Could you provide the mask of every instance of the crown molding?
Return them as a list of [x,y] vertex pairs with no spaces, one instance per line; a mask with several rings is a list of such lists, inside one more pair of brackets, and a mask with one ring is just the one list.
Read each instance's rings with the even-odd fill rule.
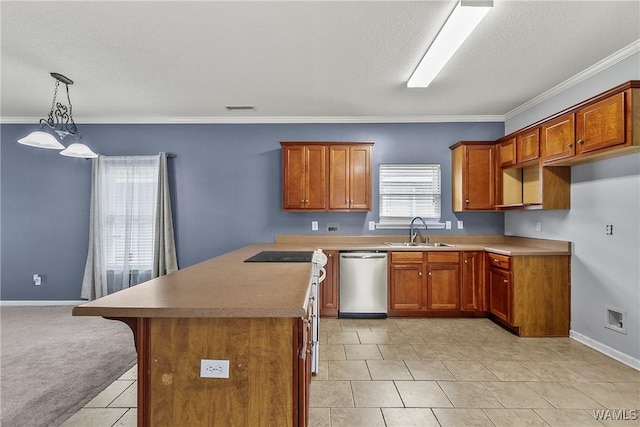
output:
[[512,110],[508,112],[504,115],[505,121],[513,118],[559,94],[601,72],[626,59],[635,54],[640,53],[640,40],[637,40],[615,53],[591,66],[559,84],[546,91]]
[[[445,116],[409,116],[405,117],[395,116],[293,116],[233,117],[107,117],[76,117],[76,122],[80,127],[84,124],[320,124],[325,123],[329,124],[344,123],[428,123],[461,122],[504,122],[504,116],[500,115],[449,115]],[[40,118],[28,117],[0,117],[0,124],[37,124]]]

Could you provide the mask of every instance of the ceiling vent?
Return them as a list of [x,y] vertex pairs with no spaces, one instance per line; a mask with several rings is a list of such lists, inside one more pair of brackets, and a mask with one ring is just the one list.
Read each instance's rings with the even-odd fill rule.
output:
[[255,107],[252,105],[231,105],[224,107],[229,111],[255,111]]

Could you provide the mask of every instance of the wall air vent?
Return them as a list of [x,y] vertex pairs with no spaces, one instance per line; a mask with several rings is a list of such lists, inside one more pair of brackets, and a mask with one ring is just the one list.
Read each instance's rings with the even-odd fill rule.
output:
[[255,111],[255,107],[252,105],[230,105],[225,107],[228,111]]

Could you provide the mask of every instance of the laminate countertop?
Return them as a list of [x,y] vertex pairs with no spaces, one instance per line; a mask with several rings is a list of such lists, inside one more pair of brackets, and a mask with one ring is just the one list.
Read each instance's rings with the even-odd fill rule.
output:
[[305,317],[309,297],[312,263],[244,263],[246,259],[264,250],[304,250],[311,251],[317,248],[328,250],[433,251],[484,251],[513,256],[528,255],[570,255],[570,243],[566,242],[501,236],[471,236],[431,237],[431,241],[450,243],[455,247],[406,247],[400,248],[385,246],[384,241],[402,241],[400,236],[276,236],[275,243],[259,243],[247,246],[155,279],[78,306],[73,309],[73,316],[97,316],[122,318],[133,317]]

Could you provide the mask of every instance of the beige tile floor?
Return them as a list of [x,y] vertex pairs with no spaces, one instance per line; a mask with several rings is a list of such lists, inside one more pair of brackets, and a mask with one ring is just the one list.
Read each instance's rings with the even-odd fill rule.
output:
[[[568,338],[517,338],[486,319],[320,319],[320,373],[312,380],[310,400],[310,426],[317,427],[500,426],[640,426],[640,372]],[[134,367],[64,423],[62,427],[136,426],[136,372]],[[596,419],[595,411],[599,411],[603,419]]]

